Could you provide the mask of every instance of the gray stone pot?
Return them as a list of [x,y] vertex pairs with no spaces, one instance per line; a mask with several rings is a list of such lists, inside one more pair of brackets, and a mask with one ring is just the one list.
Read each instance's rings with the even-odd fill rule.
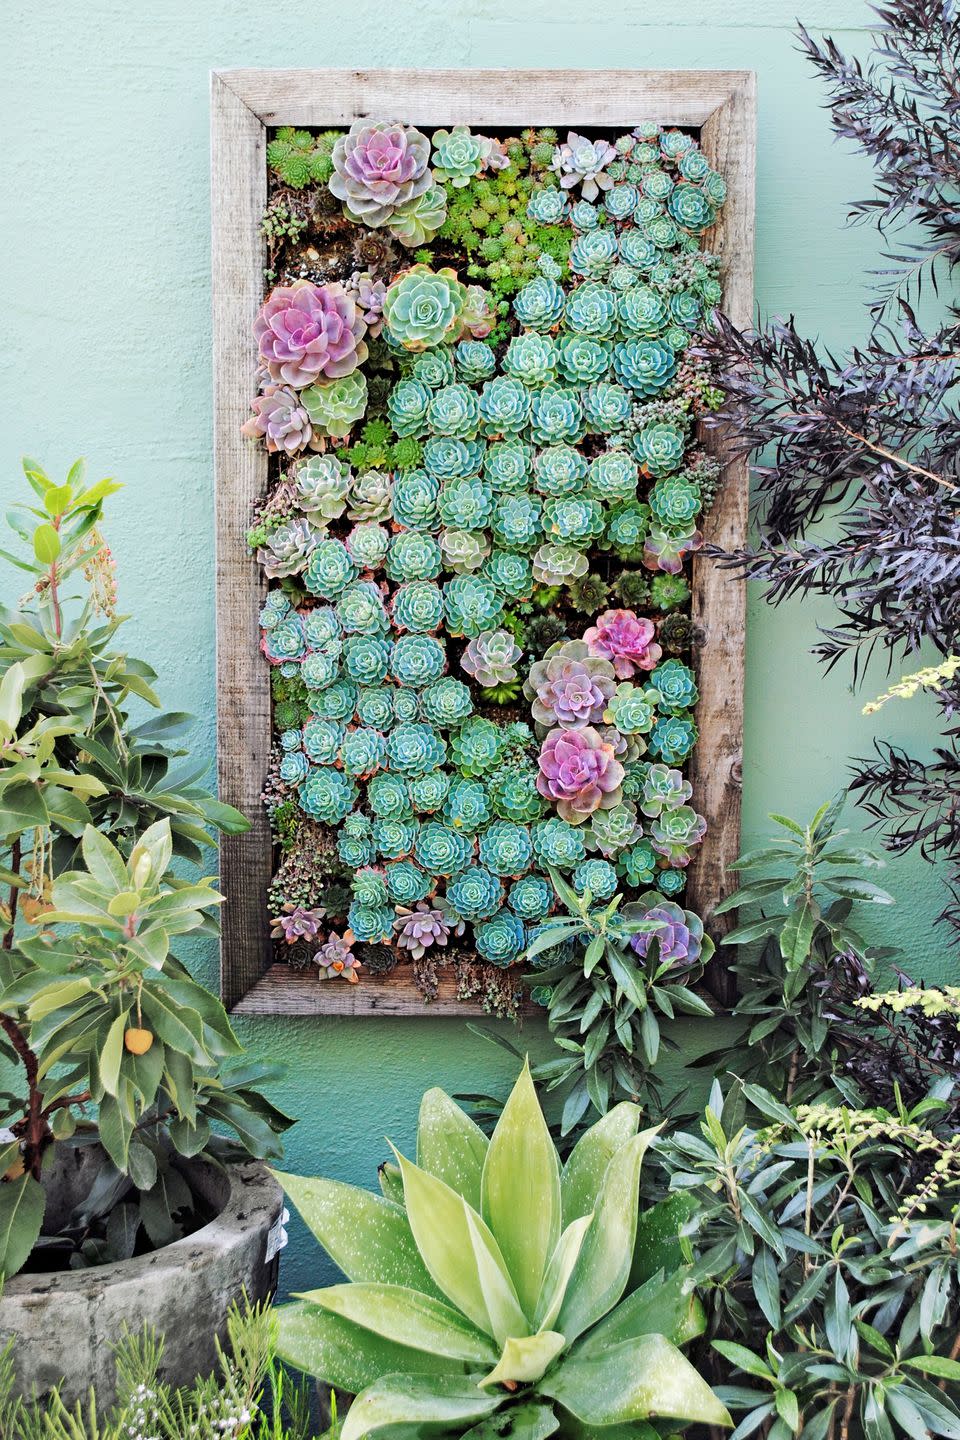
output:
[[[282,1190],[262,1165],[252,1162],[221,1169],[199,1158],[181,1165],[192,1187],[218,1213],[194,1234],[150,1254],[90,1269],[40,1274],[21,1274],[8,1281],[0,1298],[0,1349],[12,1339],[16,1375],[21,1394],[42,1396],[60,1382],[68,1405],[94,1387],[101,1405],[110,1404],[116,1394],[112,1348],[126,1328],[135,1333],[146,1323],[164,1338],[162,1376],[172,1384],[186,1384],[216,1368],[215,1336],[224,1339],[227,1308],[245,1291],[252,1302],[267,1298],[275,1292],[279,1262],[277,1248],[283,1204]],[[89,1186],[96,1156],[81,1151],[73,1168],[49,1199],[53,1211],[68,1209]]]

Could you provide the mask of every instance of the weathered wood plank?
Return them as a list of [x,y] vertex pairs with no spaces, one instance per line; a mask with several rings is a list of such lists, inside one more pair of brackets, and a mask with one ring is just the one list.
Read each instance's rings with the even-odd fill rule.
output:
[[[366,114],[392,115],[417,124],[633,126],[642,118],[700,129],[704,149],[728,182],[728,200],[711,242],[724,255],[724,307],[738,324],[749,323],[752,315],[755,80],[747,71],[429,71],[251,70],[217,72],[212,77],[213,237],[217,558],[219,770],[221,795],[250,817],[252,830],[221,845],[221,880],[229,899],[224,916],[221,971],[225,1003],[242,1013],[477,1014],[481,1008],[455,1000],[455,978],[442,976],[438,1000],[427,1008],[409,976],[368,977],[358,986],[324,984],[271,962],[265,900],[272,866],[269,827],[259,799],[270,748],[269,674],[259,658],[257,617],[263,586],[243,541],[252,505],[266,484],[266,456],[238,435],[249,401],[255,358],[250,330],[262,293],[263,248],[258,225],[266,201],[265,126],[289,124],[334,127]],[[691,762],[697,802],[712,824],[692,869],[687,902],[706,916],[734,884],[730,865],[739,847],[745,601],[743,584],[720,572],[713,562],[697,556],[693,570],[693,618],[703,637],[696,659],[701,698],[697,716],[702,735]],[[723,488],[705,527],[708,542],[735,547],[747,533],[747,472],[744,463],[727,465]],[[715,995],[729,1000],[729,977],[718,965],[712,982]]]
[[[421,1018],[439,1015],[467,1017],[482,1016],[486,1013],[477,1001],[458,1001],[456,975],[441,970],[438,975],[438,995],[428,1003],[414,981],[410,967],[403,967],[388,974],[364,976],[355,986],[339,981],[320,981],[315,970],[297,971],[277,962],[234,1006],[234,1014],[264,1014],[385,1015]],[[521,1014],[545,1016],[542,1008],[526,1000],[521,1007]]]
[[[689,906],[702,916],[716,940],[730,927],[725,917],[711,918],[714,907],[736,888],[736,872],[729,868],[738,855],[740,836],[745,655],[746,583],[719,568],[715,560],[698,554],[693,563],[692,620],[702,638],[695,653],[701,701],[696,712],[701,736],[692,756],[691,777],[697,809],[708,817],[710,828],[693,861],[687,892]],[[751,75],[734,88],[702,128],[700,142],[714,166],[727,180],[728,196],[709,243],[723,257],[724,310],[740,326],[750,325],[753,315],[755,124],[755,81]],[[747,537],[749,474],[745,459],[726,460],[721,489],[704,526],[705,543],[738,549]],[[719,959],[711,968],[709,983],[718,998],[730,1004],[734,995],[733,976]],[[726,457],[723,437],[715,430],[704,437],[707,445],[722,461]]]
[[270,748],[270,695],[268,670],[258,653],[259,633],[257,618],[263,589],[257,567],[247,554],[244,537],[253,504],[266,487],[267,457],[239,434],[248,409],[256,358],[251,329],[262,295],[263,246],[259,230],[267,189],[264,126],[231,88],[213,75],[211,101],[212,229],[213,244],[214,452],[216,487],[216,556],[218,768],[220,798],[241,810],[253,824],[247,835],[223,838],[220,850],[220,882],[229,900],[224,908],[221,947],[221,979],[224,1001],[230,1007],[260,978],[269,959],[266,896],[271,870],[271,836],[260,796]]
[[634,125],[643,118],[669,125],[704,126],[751,72],[738,71],[550,70],[420,70],[404,69],[368,70],[250,70],[219,71],[221,78],[266,125],[339,126],[365,115],[387,116],[422,125]]

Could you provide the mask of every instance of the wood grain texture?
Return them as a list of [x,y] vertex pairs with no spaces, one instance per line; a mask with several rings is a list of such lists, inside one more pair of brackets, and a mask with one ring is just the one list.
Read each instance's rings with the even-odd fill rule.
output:
[[[482,1016],[486,1013],[477,1001],[458,1001],[456,976],[449,971],[438,971],[438,995],[428,1003],[415,983],[409,965],[385,975],[366,975],[355,985],[338,980],[321,981],[315,971],[298,971],[278,962],[233,1006],[234,1014],[262,1014],[387,1015],[421,1018],[439,1015],[470,1017]],[[543,1009],[526,1000],[519,1011],[525,1015],[543,1015]]]
[[[368,976],[357,986],[326,984],[272,962],[265,901],[272,860],[269,828],[260,797],[271,741],[269,674],[258,653],[258,615],[264,587],[243,540],[252,507],[266,485],[267,456],[241,438],[239,428],[248,411],[256,359],[250,330],[262,295],[263,248],[258,225],[266,200],[265,127],[283,125],[337,127],[369,114],[395,116],[422,126],[462,124],[494,128],[528,125],[633,127],[641,118],[699,129],[704,150],[728,182],[728,197],[720,222],[707,241],[724,256],[724,308],[739,325],[751,322],[753,302],[753,207],[755,151],[755,77],[748,71],[290,70],[232,70],[212,75],[213,255],[217,509],[218,759],[221,796],[248,815],[251,831],[221,844],[221,882],[227,895],[220,955],[224,1002],[239,1013],[466,1015],[480,1013],[480,1006],[455,1000],[455,977],[442,975],[437,1000],[427,1007],[409,975]],[[693,565],[693,618],[702,637],[695,658],[701,698],[697,713],[701,737],[691,760],[695,800],[711,827],[691,870],[686,902],[709,920],[713,908],[733,887],[732,861],[739,849],[745,602],[744,586],[699,555]],[[748,469],[740,462],[726,465],[721,492],[704,528],[708,542],[734,547],[746,538]],[[728,1003],[731,977],[718,963],[710,980],[714,996]],[[722,437],[713,434],[705,442],[722,453]],[[715,937],[724,927],[719,918],[708,925]]]
[[704,126],[736,90],[748,82],[751,71],[542,70],[497,69],[489,70],[394,69],[376,70],[247,70],[218,71],[220,78],[265,125],[340,126],[366,115],[397,117],[411,124],[436,126],[458,124],[501,126],[558,125],[632,126],[647,118],[667,125]]
[[[715,941],[730,927],[726,917],[713,917],[714,907],[737,887],[736,872],[729,868],[739,852],[742,782],[746,599],[746,581],[720,569],[715,559],[697,554],[693,564],[692,620],[701,638],[694,653],[701,699],[696,712],[701,736],[692,754],[690,775],[696,808],[708,817],[709,829],[693,860],[686,894],[689,907],[702,916]],[[709,242],[723,259],[724,310],[739,326],[750,326],[753,316],[754,210],[756,127],[755,80],[750,75],[726,98],[701,129],[701,145],[713,165],[727,179],[728,195]],[[726,457],[724,436],[713,430],[702,437],[724,466],[720,491],[704,525],[705,543],[736,550],[747,540],[749,476],[747,461]],[[723,1003],[732,1003],[735,993],[734,978],[719,956],[708,972],[709,987]]]
[[231,89],[214,74],[211,97],[212,235],[213,252],[214,444],[216,494],[216,557],[218,772],[220,798],[238,808],[252,823],[248,834],[221,839],[220,883],[229,900],[222,916],[221,979],[224,1002],[230,1007],[260,978],[269,959],[266,892],[271,872],[271,837],[260,795],[269,757],[271,724],[269,672],[259,653],[258,613],[264,591],[257,566],[248,554],[244,537],[253,505],[265,488],[268,462],[262,448],[246,443],[239,430],[247,414],[256,359],[251,329],[262,297],[263,248],[259,230],[267,189],[264,126]]

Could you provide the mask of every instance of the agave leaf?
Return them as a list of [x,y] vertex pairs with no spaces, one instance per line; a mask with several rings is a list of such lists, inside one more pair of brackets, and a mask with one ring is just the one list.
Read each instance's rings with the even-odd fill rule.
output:
[[494,1362],[498,1353],[489,1339],[468,1322],[460,1313],[442,1302],[401,1286],[351,1283],[300,1293],[297,1297],[332,1313],[340,1315],[352,1323],[393,1342],[475,1365]]
[[630,1288],[636,1288],[660,1270],[672,1272],[684,1259],[679,1239],[679,1231],[697,1210],[697,1202],[688,1192],[677,1191],[651,1206],[639,1216],[630,1277]]
[[602,1181],[609,1161],[618,1150],[637,1134],[641,1108],[630,1102],[620,1102],[583,1134],[568,1158],[561,1177],[562,1218],[565,1226],[573,1220],[594,1210]]
[[443,1375],[462,1377],[467,1368],[463,1362],[401,1345],[365,1330],[340,1316],[302,1300],[277,1306],[278,1357],[303,1372],[350,1394],[356,1394],[385,1375],[400,1373],[429,1375],[435,1379]]
[[559,1313],[573,1269],[579,1256],[586,1233],[594,1218],[592,1213],[572,1222],[562,1233],[546,1271],[534,1318],[535,1327],[539,1330],[552,1328]]
[[662,1271],[654,1275],[642,1286],[629,1295],[583,1337],[576,1349],[577,1358],[601,1354],[610,1347],[645,1334],[661,1334],[679,1347],[704,1332],[706,1322],[703,1308],[695,1292],[688,1267],[665,1277]]
[[662,1335],[650,1334],[607,1349],[602,1355],[580,1358],[570,1357],[541,1382],[540,1391],[556,1400],[587,1426],[606,1426],[646,1420],[650,1416],[729,1427],[733,1423],[725,1407],[682,1353]]
[[493,1333],[500,1345],[505,1344],[509,1336],[528,1336],[531,1327],[519,1304],[517,1295],[493,1236],[476,1213],[468,1208],[466,1212],[467,1225],[479,1279]]
[[424,1094],[420,1107],[417,1138],[417,1164],[429,1173],[442,1180],[464,1198],[470,1206],[479,1212],[481,1207],[481,1177],[489,1142],[483,1132],[443,1090],[434,1087]]
[[[458,1193],[396,1152],[403,1178],[407,1218],[421,1257],[440,1293],[486,1334],[501,1342],[506,1334],[523,1334],[528,1330],[496,1241],[486,1225]],[[484,1264],[484,1276],[480,1272],[478,1255]],[[493,1315],[489,1307],[488,1298],[494,1305]]]
[[505,1384],[510,1388],[515,1388],[515,1383],[528,1383],[540,1380],[553,1361],[565,1347],[566,1341],[562,1334],[552,1331],[542,1331],[535,1335],[507,1339],[497,1366],[479,1383],[484,1386],[495,1384]]
[[531,1402],[514,1406],[492,1419],[485,1419],[462,1436],[462,1440],[547,1440],[559,1427],[559,1421],[550,1406]]
[[441,1296],[419,1253],[407,1216],[402,1208],[367,1191],[331,1180],[302,1177],[275,1171],[275,1175],[309,1228],[341,1271],[352,1281],[406,1286],[437,1298]]
[[464,1427],[493,1413],[506,1397],[503,1392],[492,1395],[479,1389],[475,1381],[450,1377],[423,1377],[395,1374],[385,1376],[359,1394],[350,1407],[340,1433],[342,1440],[360,1440],[387,1426],[402,1425],[428,1425],[452,1429]]
[[500,1116],[490,1142],[482,1174],[482,1215],[496,1238],[525,1314],[532,1320],[548,1263],[560,1237],[560,1169],[557,1153],[539,1104],[527,1060]]
[[587,1233],[556,1324],[570,1342],[595,1323],[615,1305],[623,1293],[629,1274],[636,1234],[640,1168],[645,1151],[660,1127],[656,1127],[640,1133],[619,1149],[609,1162],[599,1193],[594,1220]]
[[386,1199],[402,1207],[404,1202],[402,1177],[397,1166],[389,1162],[382,1162],[378,1168],[378,1178],[382,1193]]

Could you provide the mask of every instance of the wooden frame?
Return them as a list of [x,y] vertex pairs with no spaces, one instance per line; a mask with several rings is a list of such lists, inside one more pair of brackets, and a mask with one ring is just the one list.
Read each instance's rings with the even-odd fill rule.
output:
[[[266,138],[268,126],[347,127],[359,116],[383,113],[423,127],[459,124],[496,128],[536,125],[587,127],[631,126],[641,119],[698,129],[703,150],[728,183],[728,198],[709,243],[724,252],[724,309],[738,325],[752,321],[755,122],[755,76],[747,71],[317,70],[220,70],[211,76],[213,301],[215,415],[218,762],[220,795],[251,819],[250,832],[221,842],[221,881],[228,898],[223,917],[221,972],[224,1004],[241,1013],[471,1014],[479,1007],[456,1001],[454,980],[442,977],[439,996],[428,1008],[413,984],[396,976],[366,978],[359,986],[318,986],[316,979],[270,963],[265,896],[271,873],[271,837],[260,797],[270,749],[270,676],[258,653],[262,580],[243,540],[252,508],[267,482],[267,454],[242,439],[239,426],[247,415],[256,360],[251,328],[261,300],[264,247],[259,226],[267,198]],[[691,872],[688,902],[708,919],[713,906],[733,888],[729,867],[739,847],[745,599],[743,582],[720,572],[711,560],[697,556],[693,568],[693,620],[703,636],[696,657],[701,698],[697,714],[701,735],[693,756],[692,779],[698,804],[712,823]],[[748,478],[744,461],[727,464],[723,485],[705,527],[707,542],[735,548],[746,536]],[[718,967],[711,988],[721,1002],[729,1001],[728,975]]]

